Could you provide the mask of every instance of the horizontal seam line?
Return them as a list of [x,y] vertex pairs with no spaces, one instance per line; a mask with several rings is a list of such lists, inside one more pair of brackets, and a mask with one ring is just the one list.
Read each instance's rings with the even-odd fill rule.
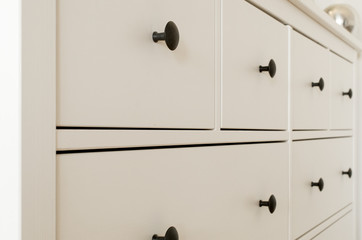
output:
[[224,143],[220,143],[198,144],[191,144],[177,145],[155,146],[151,146],[131,147],[127,147],[121,148],[123,147],[113,148],[104,148],[86,149],[64,150],[59,150],[55,152],[58,154],[67,154],[88,153],[105,152],[126,151],[144,150],[163,149],[187,148],[206,147],[220,146],[241,145],[247,145],[277,143],[282,143],[287,141],[264,141],[262,142],[244,142]]

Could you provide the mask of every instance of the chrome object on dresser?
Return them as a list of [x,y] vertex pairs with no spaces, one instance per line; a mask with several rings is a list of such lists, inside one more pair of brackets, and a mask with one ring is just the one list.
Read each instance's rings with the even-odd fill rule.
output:
[[337,24],[342,26],[347,30],[353,34],[356,34],[358,27],[357,28],[358,22],[358,18],[357,13],[352,6],[351,6],[347,4],[335,4],[326,8],[324,11],[334,19]]

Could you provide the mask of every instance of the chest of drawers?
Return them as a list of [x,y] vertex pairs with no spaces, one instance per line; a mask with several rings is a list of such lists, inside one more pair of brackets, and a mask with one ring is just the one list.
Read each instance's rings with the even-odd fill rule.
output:
[[55,97],[56,149],[53,160],[54,197],[50,202],[55,209],[52,216],[54,222],[53,237],[46,240],[148,239],[187,240],[206,239],[305,240],[309,239],[356,240],[355,228],[356,208],[355,192],[356,176],[355,137],[356,75],[357,53],[362,49],[359,41],[355,46],[348,33],[336,34],[286,0],[255,0],[137,1],[127,2],[116,0],[95,1],[77,0],[57,0],[55,45],[56,77]]

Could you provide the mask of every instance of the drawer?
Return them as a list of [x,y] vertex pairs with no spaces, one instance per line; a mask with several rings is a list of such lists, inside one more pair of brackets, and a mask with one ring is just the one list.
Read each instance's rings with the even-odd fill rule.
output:
[[[288,239],[288,150],[286,142],[274,144],[238,145],[228,146],[166,149],[58,155],[57,160],[57,240],[82,239],[94,240],[105,239],[109,240],[130,239],[139,240],[150,239],[155,233],[162,236],[170,226],[175,226],[181,239],[195,240],[202,239],[218,240],[223,239]],[[259,207],[259,200],[267,201],[273,193],[277,202],[275,213],[271,214],[268,207]]]
[[350,212],[342,218],[325,230],[315,237],[312,239],[315,240],[355,240],[353,215],[351,211]]
[[[282,130],[287,128],[288,90],[288,28],[273,18],[246,2],[238,0],[223,1],[223,14],[222,75],[222,128],[231,129],[273,129]],[[263,72],[259,72],[259,66],[268,66],[271,60],[273,60],[277,69],[273,78],[268,71]],[[271,73],[273,68],[269,68]]]
[[[167,1],[159,0],[150,1],[146,0],[127,1],[111,0],[104,1],[72,0],[58,0],[57,8],[57,126],[72,126],[136,128],[187,128],[206,129],[214,127],[215,43],[215,16],[214,1],[205,0],[189,1],[171,0]],[[179,45],[174,51],[169,50],[164,41],[153,42],[153,32],[163,33],[168,21],[173,21],[177,26],[179,34]],[[174,28],[167,28],[168,40],[177,35]],[[170,44],[176,43],[170,40]]]
[[[352,157],[352,138],[338,138],[334,139],[303,141],[292,142],[292,181],[291,185],[292,193],[292,214],[292,234],[293,240],[323,221],[336,212],[352,202],[353,180],[346,174],[353,164]],[[324,187],[321,192],[318,186],[312,187],[311,182],[317,183],[321,178],[324,183]]]
[[[329,51],[311,40],[292,30],[291,39],[291,101],[292,106],[291,111],[292,120],[291,123],[293,129],[328,129],[329,125],[329,90],[330,86],[329,71]],[[312,83],[314,83],[314,87],[312,87]]]
[[347,61],[333,53],[330,53],[330,77],[331,81],[330,96],[330,129],[352,129],[353,123],[353,100],[352,102],[353,94],[353,64]]

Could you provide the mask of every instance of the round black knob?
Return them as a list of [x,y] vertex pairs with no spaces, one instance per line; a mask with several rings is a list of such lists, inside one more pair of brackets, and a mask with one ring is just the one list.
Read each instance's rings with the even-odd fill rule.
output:
[[325,85],[324,82],[323,78],[320,78],[319,82],[314,83],[313,81],[312,83],[312,87],[319,87],[320,91],[323,91]]
[[171,226],[166,232],[165,236],[159,236],[156,234],[155,233],[152,237],[152,240],[178,240],[179,238],[178,233],[175,227]]
[[176,49],[178,45],[179,41],[179,32],[177,27],[175,23],[171,21],[169,21],[166,25],[164,32],[161,33],[155,32],[154,31],[152,37],[154,42],[163,41],[165,41],[168,48],[172,51]]
[[271,195],[268,201],[264,201],[260,200],[259,203],[259,207],[264,207],[262,206],[268,207],[269,210],[272,215],[273,213],[276,209],[277,203],[276,199],[274,195]]
[[322,191],[324,187],[324,182],[322,178],[320,178],[318,182],[311,182],[311,186],[314,187],[318,187],[320,191]]
[[343,96],[347,95],[350,99],[352,99],[353,93],[352,89],[348,89],[350,90],[347,92],[343,92],[342,94]]
[[350,168],[349,167],[348,171],[342,171],[342,175],[348,175],[349,178],[353,177],[352,176],[352,169]]
[[263,72],[265,71],[269,72],[270,77],[273,78],[275,76],[276,72],[276,65],[273,59],[272,58],[269,62],[268,66],[259,66],[259,72]]

